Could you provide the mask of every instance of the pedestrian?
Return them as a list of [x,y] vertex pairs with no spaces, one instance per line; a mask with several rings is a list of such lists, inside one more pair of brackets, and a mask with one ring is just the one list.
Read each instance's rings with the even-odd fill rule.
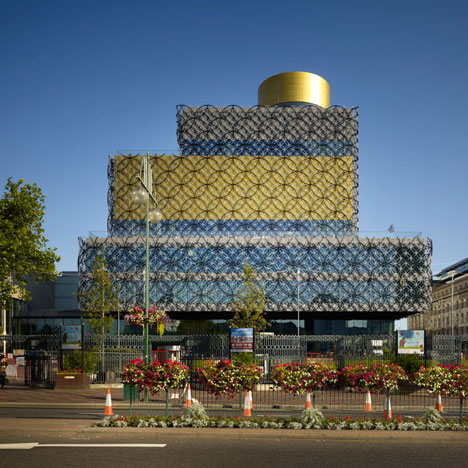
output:
[[5,385],[6,381],[6,376],[7,362],[6,357],[2,354],[0,354],[0,388],[3,389]]

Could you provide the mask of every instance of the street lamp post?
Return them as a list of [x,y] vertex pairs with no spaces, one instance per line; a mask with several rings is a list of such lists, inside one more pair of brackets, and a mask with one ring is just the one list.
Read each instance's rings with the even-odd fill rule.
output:
[[454,291],[454,279],[455,273],[453,270],[451,273],[451,279],[452,277],[451,284],[451,313],[452,331],[452,336],[454,336]]
[[297,334],[298,356],[300,360],[301,358],[301,353],[300,332],[300,269],[298,269],[297,272]]
[[300,333],[300,269],[298,269],[297,272],[297,319],[297,333],[299,339]]
[[[2,324],[3,328],[2,335],[7,335],[7,313],[6,309],[0,309],[0,311],[2,315]],[[3,353],[6,357],[6,337],[3,341]]]
[[[144,326],[144,360],[147,365],[149,362],[149,325],[148,321],[149,315],[149,222],[156,223],[161,221],[162,217],[162,213],[157,207],[157,202],[155,196],[156,193],[153,181],[152,173],[152,169],[150,161],[149,154],[146,154],[140,166],[140,173],[137,178],[141,186],[133,190],[132,195],[133,200],[140,204],[145,203],[146,207],[145,216],[146,227],[145,236],[145,247],[146,251],[145,262],[145,316],[146,320]],[[154,203],[154,208],[150,210],[150,202]]]

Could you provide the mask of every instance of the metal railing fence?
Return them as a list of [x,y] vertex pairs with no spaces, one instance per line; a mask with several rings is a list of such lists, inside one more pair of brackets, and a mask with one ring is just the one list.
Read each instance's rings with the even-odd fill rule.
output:
[[[383,417],[384,413],[386,394],[371,394],[372,411],[365,411],[365,405],[366,395],[358,392],[352,392],[347,388],[338,386],[315,392],[311,397],[314,404],[326,417],[343,417],[347,416],[373,418]],[[253,408],[252,406],[252,416],[297,416],[305,408],[306,395],[294,395],[275,389],[270,384],[259,384],[252,391]],[[183,413],[187,394],[187,388],[182,389],[171,389],[167,392],[163,391],[155,395],[150,395],[147,402],[143,401],[144,397],[143,392],[135,396],[131,403],[128,388],[126,401],[134,414],[145,414],[179,416]],[[424,414],[426,410],[436,405],[436,396],[412,384],[403,385],[395,392],[391,392],[391,405],[393,417],[399,416],[416,418]],[[210,416],[241,416],[245,397],[243,393],[234,395],[234,397],[224,396],[217,398],[206,391],[197,382],[191,382],[191,398],[201,402]],[[443,416],[450,419],[458,419],[460,414],[460,398],[453,396],[442,396]],[[466,405],[462,399],[464,405],[462,414],[466,414]]]
[[[256,362],[263,367],[265,377],[262,383],[268,383],[271,370],[275,365],[307,359],[318,361],[338,369],[362,362],[369,364],[381,362],[390,362],[395,352],[395,335],[356,336],[322,335],[306,335],[298,337],[293,335],[275,336],[267,336],[257,335],[256,340]],[[84,336],[84,352],[89,354],[98,363],[91,375],[91,383],[114,383],[121,382],[125,364],[143,356],[144,343],[142,335],[107,335],[103,336],[88,335]],[[164,361],[168,359],[188,362],[193,371],[206,360],[229,359],[229,335],[150,335],[150,344],[153,357]],[[61,350],[61,344],[59,335],[25,335],[15,336],[1,335],[0,340],[0,348],[5,344],[8,353],[23,353],[25,357],[32,356],[41,356],[35,362],[43,362],[48,371],[55,368],[44,361],[55,359],[57,368],[61,367],[64,358],[70,351]],[[426,359],[420,358],[421,365],[450,364],[468,364],[466,357],[468,353],[468,335],[458,336],[435,335],[426,337]],[[37,375],[43,375],[45,370],[28,374],[19,372],[18,375],[30,375],[24,382],[31,383]],[[48,380],[54,381],[51,375]]]

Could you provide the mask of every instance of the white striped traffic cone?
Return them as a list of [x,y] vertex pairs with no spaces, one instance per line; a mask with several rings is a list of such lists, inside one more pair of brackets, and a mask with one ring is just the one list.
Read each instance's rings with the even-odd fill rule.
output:
[[113,413],[111,397],[110,386],[108,386],[107,390],[105,407],[104,414],[104,416],[113,416],[114,413]]
[[251,415],[250,402],[249,393],[247,390],[245,393],[244,405],[243,412],[243,416],[246,417],[250,417]]
[[253,402],[252,393],[253,392],[249,391],[249,396],[250,408],[252,411],[253,407]]
[[442,404],[440,392],[437,392],[437,401],[435,407],[437,411],[441,413],[445,411],[444,410]]
[[188,384],[187,387],[187,393],[184,407],[190,407],[192,402],[192,400],[190,384]]
[[[392,411],[390,397],[389,397],[385,399],[384,412],[384,418],[387,419],[391,419],[392,417]],[[388,402],[388,406],[387,408],[387,404]]]
[[310,394],[308,391],[306,394],[306,400],[304,408],[306,409],[310,409],[312,408],[311,397],[310,399]]
[[363,409],[367,412],[371,412],[372,411],[372,407],[371,394],[369,390],[366,395],[365,404],[365,409]]

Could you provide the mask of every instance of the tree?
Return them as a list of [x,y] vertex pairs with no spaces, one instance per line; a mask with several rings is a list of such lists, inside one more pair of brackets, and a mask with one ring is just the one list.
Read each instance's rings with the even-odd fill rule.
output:
[[243,267],[244,277],[244,286],[238,294],[233,306],[235,313],[233,319],[228,322],[230,328],[253,328],[257,332],[263,331],[270,326],[264,315],[265,297],[265,292],[264,287],[259,285],[255,279],[256,274],[254,270],[250,268],[248,263]]
[[110,331],[113,321],[112,312],[118,309],[119,305],[118,296],[118,292],[111,280],[110,274],[107,268],[107,264],[101,256],[96,256],[91,273],[91,278],[88,290],[79,293],[80,309],[88,313],[88,319],[91,330],[94,334],[99,335],[99,346],[101,357],[99,362],[101,371],[103,371],[104,361],[104,336]]
[[25,301],[30,299],[30,294],[26,288],[28,276],[38,280],[52,281],[58,276],[54,266],[61,258],[55,254],[56,249],[47,247],[48,240],[44,237],[43,221],[45,209],[44,201],[45,199],[40,188],[35,184],[25,184],[22,179],[14,183],[10,177],[5,187],[5,192],[0,202],[0,309],[6,309],[12,297],[15,296]]
[[95,260],[91,273],[91,277],[88,290],[79,293],[80,306],[81,310],[87,312],[90,328],[94,334],[105,335],[110,331],[113,321],[112,312],[117,310],[119,306],[118,295],[118,291],[112,282],[106,263],[102,257],[98,256]]

